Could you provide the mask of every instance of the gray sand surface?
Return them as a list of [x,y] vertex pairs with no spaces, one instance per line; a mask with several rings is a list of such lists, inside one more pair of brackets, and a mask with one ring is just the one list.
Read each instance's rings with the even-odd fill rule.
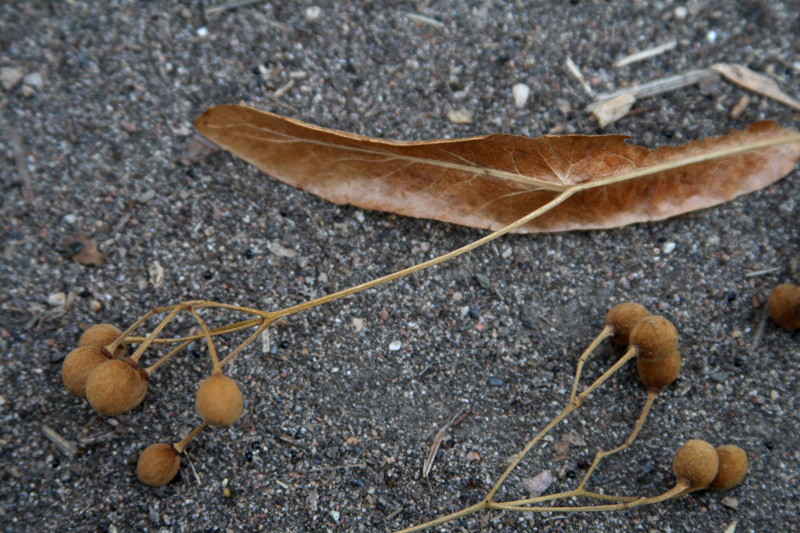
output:
[[[485,134],[622,133],[648,148],[722,134],[764,117],[797,129],[800,116],[787,107],[720,80],[638,101],[629,115],[602,130],[583,108],[592,101],[564,65],[570,56],[596,94],[728,61],[771,74],[790,95],[800,99],[800,5],[797,1],[525,2],[475,1],[259,2],[209,15],[214,2],[76,1],[13,1],[0,3],[0,68],[17,68],[28,78],[0,91],[0,524],[8,531],[392,531],[480,502],[513,454],[566,403],[576,358],[599,330],[608,307],[632,298],[676,322],[685,362],[681,376],[659,399],[633,448],[601,465],[590,487],[613,494],[656,495],[672,487],[671,458],[682,442],[695,437],[744,447],[752,463],[744,484],[726,492],[705,491],[657,505],[615,513],[477,514],[446,526],[446,531],[726,531],[788,531],[800,525],[800,418],[798,411],[800,336],[764,322],[765,299],[774,285],[793,280],[792,266],[800,255],[798,170],[773,186],[717,207],[670,220],[604,231],[505,237],[448,264],[289,318],[270,329],[270,347],[250,346],[228,370],[245,392],[246,414],[233,428],[203,432],[189,447],[176,480],[161,489],[147,488],[135,479],[137,455],[149,443],[177,440],[198,423],[193,394],[210,365],[200,342],[152,378],[144,405],[118,418],[101,418],[60,384],[60,364],[86,325],[107,321],[124,328],[152,307],[200,298],[272,310],[335,291],[444,253],[484,235],[484,231],[331,204],[280,183],[224,152],[189,167],[181,165],[198,115],[212,105],[240,102],[326,127],[384,138],[417,140]],[[531,454],[504,486],[503,499],[526,497],[521,481],[549,468],[555,477],[551,492],[573,488],[594,452],[625,441],[645,396],[632,365],[613,378]],[[105,257],[100,267],[87,267],[64,257],[63,241],[70,232],[92,237]],[[434,434],[467,406],[467,418],[450,430],[426,480],[420,474]],[[614,68],[616,59],[674,40],[675,49],[628,67]],[[591,378],[612,363],[616,349],[604,345],[586,371]],[[523,108],[515,107],[512,86],[527,83],[532,93]],[[461,108],[474,112],[471,124],[453,124],[447,112]],[[48,427],[72,445],[71,455],[47,438]],[[567,457],[556,461],[556,444],[573,434]],[[154,287],[149,269],[157,262],[163,269],[163,285]],[[233,314],[206,314],[213,325],[239,319]],[[750,104],[734,119],[730,111],[746,95]],[[57,306],[60,293],[75,295],[68,308]]]

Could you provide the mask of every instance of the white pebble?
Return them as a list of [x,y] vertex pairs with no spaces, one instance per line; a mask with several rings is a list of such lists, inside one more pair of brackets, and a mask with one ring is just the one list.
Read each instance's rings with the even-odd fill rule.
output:
[[402,342],[400,341],[392,341],[389,345],[389,350],[392,351],[396,351],[400,350],[402,346]]
[[331,510],[329,514],[333,519],[336,522],[338,522],[340,518],[340,514],[339,512],[335,510]]
[[708,42],[713,44],[716,41],[717,37],[717,32],[713,30],[712,30],[708,32],[706,37]]
[[36,90],[41,90],[43,86],[43,80],[41,74],[37,72],[33,72],[33,73],[26,75],[23,80],[24,84]]
[[66,294],[63,292],[56,292],[58,293],[53,293],[48,296],[47,301],[48,304],[53,307],[58,307],[64,305],[66,301]]
[[205,37],[208,35],[208,31],[206,27],[199,27],[196,32],[197,36],[201,37]]
[[363,212],[359,210],[357,211],[356,211],[354,215],[355,217],[358,222],[363,224],[365,221],[365,216]]
[[674,242],[667,242],[663,244],[662,249],[663,253],[665,254],[669,254],[673,251],[674,251],[676,247],[676,243]]
[[513,96],[516,108],[521,108],[525,106],[528,100],[530,93],[530,87],[522,83],[518,83],[513,86],[512,91]]
[[310,21],[317,20],[320,16],[322,11],[320,7],[316,6],[309,6],[305,11],[305,18]]
[[683,6],[679,6],[675,8],[673,12],[676,19],[682,21],[686,19],[688,15],[688,9]]
[[75,214],[66,214],[68,215],[64,215],[63,220],[66,224],[73,224],[76,222],[76,218],[77,218]]

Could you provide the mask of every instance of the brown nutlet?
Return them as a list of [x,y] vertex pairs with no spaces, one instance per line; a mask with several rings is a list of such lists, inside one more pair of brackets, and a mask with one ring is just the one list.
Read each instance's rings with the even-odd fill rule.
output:
[[[90,327],[80,336],[78,346],[93,346],[101,348],[109,345],[117,339],[122,333],[118,328],[111,324],[97,324]],[[125,345],[121,344],[113,351],[113,358],[120,359],[124,356],[125,350]]]
[[788,330],[792,330],[800,328],[800,286],[788,283],[776,286],[771,292],[768,301],[768,311],[771,318],[778,326]]
[[92,346],[82,346],[71,351],[64,360],[62,364],[61,373],[62,381],[69,392],[74,395],[80,397],[86,397],[86,385],[88,376],[100,365],[110,359],[101,351],[100,347]]
[[746,452],[740,447],[733,445],[723,445],[715,448],[719,459],[719,470],[716,476],[709,486],[709,488],[717,490],[724,490],[738,485],[744,478],[749,468],[749,461]]
[[671,384],[678,376],[680,372],[682,361],[680,353],[676,350],[673,354],[662,360],[654,362],[649,362],[637,357],[637,368],[638,374],[644,385],[649,389],[656,389],[660,391]]
[[86,387],[86,396],[93,408],[101,415],[114,416],[126,412],[131,408],[142,393],[141,386],[142,377],[139,371],[126,361],[116,360],[108,360],[96,368],[88,377]]
[[673,462],[673,472],[678,479],[684,478],[690,482],[692,490],[707,487],[715,478],[719,470],[719,460],[715,447],[703,440],[694,439],[686,442],[676,453]]
[[615,333],[611,338],[612,342],[620,346],[627,346],[629,343],[629,337],[632,330],[638,322],[650,315],[649,311],[641,304],[634,302],[623,302],[612,307],[607,313],[605,317],[605,325],[614,327]]
[[196,408],[201,417],[210,425],[216,427],[229,426],[236,422],[243,412],[243,399],[241,391],[235,381],[219,372],[213,374],[202,383],[197,392],[196,399]]
[[142,483],[155,487],[159,487],[167,484],[176,476],[180,463],[180,455],[173,445],[165,443],[156,443],[148,446],[141,454],[137,462],[137,476]]
[[630,346],[636,346],[640,350],[639,357],[648,362],[655,362],[665,359],[677,350],[678,340],[678,334],[676,329],[670,321],[660,316],[650,316],[641,320],[632,330],[630,336]]

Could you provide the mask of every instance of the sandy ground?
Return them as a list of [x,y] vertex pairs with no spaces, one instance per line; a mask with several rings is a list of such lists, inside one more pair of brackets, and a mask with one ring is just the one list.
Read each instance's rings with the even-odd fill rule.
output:
[[[162,489],[145,488],[134,477],[138,453],[151,442],[175,441],[198,423],[192,395],[210,365],[199,343],[153,378],[145,404],[127,415],[104,419],[61,387],[60,364],[86,325],[106,321],[125,327],[153,306],[200,298],[273,310],[355,284],[453,249],[485,234],[479,230],[333,205],[271,179],[224,152],[190,167],[180,165],[198,115],[212,105],[242,101],[315,124],[390,139],[427,139],[499,132],[536,136],[551,132],[601,133],[594,119],[582,109],[592,100],[563,65],[570,56],[595,92],[605,92],[724,61],[771,73],[794,98],[800,97],[799,2],[558,2],[261,2],[209,15],[213,2],[3,2],[0,6],[0,64],[29,77],[0,90],[1,257],[0,271],[0,521],[6,531],[240,531],[391,531],[479,502],[514,453],[565,404],[576,357],[598,331],[609,306],[633,298],[677,323],[685,362],[681,377],[658,401],[634,448],[601,466],[591,487],[614,494],[655,495],[672,486],[671,455],[688,438],[738,444],[747,450],[753,467],[744,484],[724,493],[700,492],[683,499],[624,512],[588,514],[481,514],[450,524],[448,531],[726,531],[787,531],[800,524],[799,337],[764,321],[764,303],[771,287],[792,279],[791,261],[800,255],[798,171],[765,190],[689,216],[614,230],[505,238],[441,267],[290,318],[270,330],[270,347],[250,347],[230,369],[246,395],[246,415],[231,429],[203,432],[190,446],[177,479]],[[720,80],[639,101],[631,114],[601,132],[630,134],[636,143],[652,147],[725,133],[766,117],[796,128],[799,116],[788,108]],[[624,441],[645,397],[632,369],[621,372],[533,452],[500,493],[507,499],[526,496],[520,481],[549,468],[557,479],[550,491],[572,488],[595,451]],[[64,239],[71,233],[89,235],[105,258],[98,268],[65,259]],[[420,473],[433,436],[454,414],[468,407],[469,415],[449,432],[427,480]],[[677,48],[649,60],[617,69],[615,59],[674,40]],[[611,362],[614,349],[605,346],[587,371],[596,376]],[[512,85],[528,84],[532,96],[521,109],[514,105]],[[446,117],[455,108],[474,112],[471,124],[455,124]],[[573,433],[567,457],[556,461],[555,445]],[[69,454],[46,437],[47,426],[72,446]],[[154,286],[149,272],[156,262],[164,269],[162,286]],[[750,103],[733,119],[730,110],[747,95]],[[214,325],[239,317],[208,314]],[[60,293],[71,294],[69,306],[59,306]]]

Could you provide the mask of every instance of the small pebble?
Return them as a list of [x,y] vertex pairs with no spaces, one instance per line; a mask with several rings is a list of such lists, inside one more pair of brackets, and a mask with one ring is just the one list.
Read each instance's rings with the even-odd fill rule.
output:
[[449,111],[447,116],[449,120],[453,123],[458,124],[471,124],[473,120],[473,111],[463,108],[458,109]]
[[516,108],[523,108],[526,104],[528,100],[530,93],[530,87],[522,83],[518,83],[513,86],[512,91],[513,96]]
[[489,288],[491,284],[489,277],[484,274],[476,274],[475,276],[476,282],[477,280],[478,285],[485,289]]
[[142,194],[137,198],[137,201],[142,204],[146,204],[152,200],[156,197],[156,191],[153,189],[149,189],[149,190]]
[[662,249],[663,253],[665,254],[669,254],[673,251],[674,251],[676,247],[676,243],[674,242],[667,242],[663,244]]
[[49,295],[47,299],[47,304],[53,307],[58,307],[63,305],[66,301],[66,294],[63,292],[57,292]]
[[23,78],[23,83],[27,86],[32,88],[38,91],[42,89],[43,85],[43,80],[41,74],[37,72],[32,73],[27,75]]
[[686,7],[682,6],[679,6],[674,9],[673,13],[676,19],[682,21],[686,19],[688,15],[688,11]]
[[330,512],[330,516],[332,517],[335,522],[338,522],[340,518],[340,514],[339,512],[335,510],[331,510]]
[[305,9],[305,16],[306,20],[311,21],[315,20],[319,18],[322,12],[321,8],[317,6],[311,6]]
[[716,372],[710,375],[710,378],[714,381],[718,383],[724,383],[726,380],[728,376],[728,372],[720,371],[721,372]]
[[22,69],[9,67],[3,67],[0,71],[0,82],[6,91],[10,90],[16,86],[24,77],[24,72]]
[[502,378],[495,376],[493,376],[489,378],[488,382],[488,386],[499,387],[503,386],[505,382]]
[[75,214],[66,214],[68,215],[64,215],[63,220],[66,224],[74,224],[77,218]]
[[713,44],[717,39],[717,32],[713,30],[712,30],[708,32],[706,37],[708,42]]
[[402,342],[395,340],[397,341],[392,341],[389,345],[389,350],[392,351],[396,351],[400,350],[402,346]]
[[208,31],[206,27],[199,27],[196,32],[197,36],[201,37],[205,37],[208,35]]

